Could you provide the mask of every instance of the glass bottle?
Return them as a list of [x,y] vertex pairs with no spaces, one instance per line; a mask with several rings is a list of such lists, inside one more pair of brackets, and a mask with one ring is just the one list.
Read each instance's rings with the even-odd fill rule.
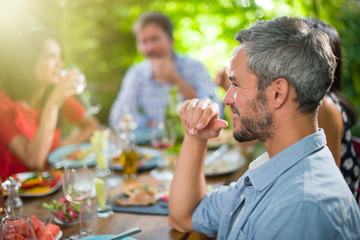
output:
[[120,163],[122,164],[123,168],[123,173],[125,180],[130,179],[135,179],[136,177],[137,169],[137,165],[138,159],[136,151],[136,144],[135,135],[133,131],[135,126],[131,121],[123,121],[120,125],[120,129],[119,138],[121,146],[122,151],[120,155]]
[[20,197],[19,198],[18,192],[21,186],[20,182],[11,177],[9,179],[2,183],[2,186],[4,190],[5,190],[7,194],[7,198],[5,202],[5,211],[10,215],[18,215],[23,213],[23,203]]
[[165,120],[166,121],[170,120],[175,130],[175,134],[177,139],[177,141],[181,141],[184,136],[184,131],[178,112],[181,105],[181,96],[179,92],[179,90],[177,86],[171,86],[169,90],[168,99],[168,104],[166,109]]

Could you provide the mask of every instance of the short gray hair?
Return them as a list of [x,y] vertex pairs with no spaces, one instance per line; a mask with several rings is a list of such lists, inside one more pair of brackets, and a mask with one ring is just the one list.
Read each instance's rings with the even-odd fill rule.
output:
[[296,102],[299,102],[298,108],[300,112],[309,113],[316,111],[321,101],[329,89],[333,82],[333,78],[336,65],[336,59],[332,51],[329,38],[326,34],[317,29],[313,29],[306,23],[300,19],[288,17],[281,17],[266,21],[258,21],[249,29],[240,31],[235,37],[240,43],[244,44],[244,54],[247,56],[248,66],[258,78],[258,86],[259,90],[264,90],[274,81],[279,78],[285,78],[295,90],[297,94]]

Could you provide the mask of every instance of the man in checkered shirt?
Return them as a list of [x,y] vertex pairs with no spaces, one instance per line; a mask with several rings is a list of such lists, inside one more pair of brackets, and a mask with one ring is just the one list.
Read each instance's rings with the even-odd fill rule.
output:
[[204,66],[200,62],[190,58],[176,55],[173,50],[173,45],[174,41],[172,36],[173,28],[172,24],[169,18],[163,14],[158,12],[150,12],[142,15],[136,22],[133,27],[133,32],[136,37],[138,50],[148,59],[133,65],[127,72],[124,77],[120,91],[111,109],[109,123],[112,128],[116,130],[124,115],[131,113],[135,121],[140,128],[151,126],[154,122],[164,120],[166,108],[168,103],[168,95],[171,86],[175,86],[178,90],[181,101],[187,99],[208,97],[214,101],[219,103],[218,99],[216,99],[214,87],[207,71]]

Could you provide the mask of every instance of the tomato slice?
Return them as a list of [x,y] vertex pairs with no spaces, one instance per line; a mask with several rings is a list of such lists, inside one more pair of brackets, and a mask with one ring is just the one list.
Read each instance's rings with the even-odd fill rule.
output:
[[32,177],[28,179],[27,179],[21,183],[21,187],[24,188],[30,188],[38,185],[43,181],[43,177],[41,175],[37,175],[33,177]]

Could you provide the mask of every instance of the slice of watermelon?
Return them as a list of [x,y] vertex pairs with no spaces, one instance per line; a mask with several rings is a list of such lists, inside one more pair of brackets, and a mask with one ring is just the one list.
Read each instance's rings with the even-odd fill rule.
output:
[[40,240],[54,240],[54,237],[52,233],[53,232],[47,231],[44,229],[40,230],[37,234],[37,239]]
[[[25,221],[24,219],[18,219],[16,220],[6,220],[5,223],[9,225],[5,225],[8,227],[3,227],[6,229],[2,231],[5,232],[5,236],[10,235],[15,239],[18,237],[14,235],[15,233],[18,235],[26,236],[26,234],[28,231],[29,224],[25,224],[24,225]],[[10,225],[11,224],[11,227]]]
[[44,226],[45,224],[35,216],[33,215],[31,215],[31,222],[36,233],[37,234],[39,230],[41,230]]
[[7,240],[24,240],[27,239],[22,236],[22,235],[15,233],[14,234],[10,234],[5,236],[4,239]]
[[58,235],[57,234],[60,232],[60,227],[56,225],[49,223],[45,226],[44,230],[48,232],[51,232],[54,237]]

